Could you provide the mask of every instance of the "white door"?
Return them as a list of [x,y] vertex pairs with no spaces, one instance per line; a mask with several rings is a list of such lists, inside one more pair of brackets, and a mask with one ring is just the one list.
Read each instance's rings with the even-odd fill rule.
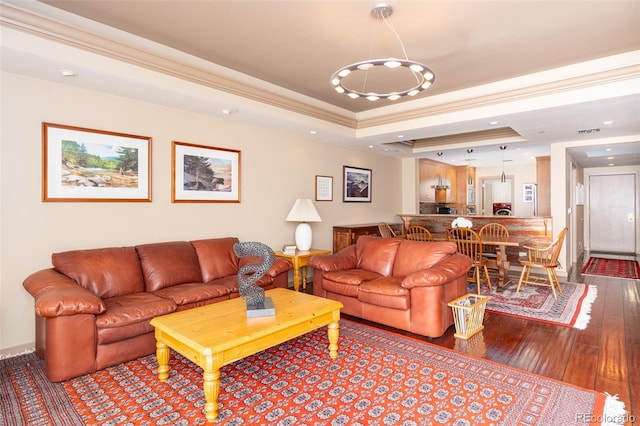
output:
[[635,174],[616,174],[614,175],[592,175],[589,179],[589,219],[590,251],[624,253],[635,253],[635,211],[637,192]]

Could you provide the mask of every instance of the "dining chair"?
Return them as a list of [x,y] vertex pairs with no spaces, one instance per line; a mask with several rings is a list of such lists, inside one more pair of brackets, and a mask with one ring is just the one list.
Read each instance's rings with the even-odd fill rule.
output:
[[[519,262],[523,267],[516,291],[516,293],[520,291],[521,285],[535,285],[551,287],[554,298],[557,298],[556,287],[558,292],[562,292],[556,270],[560,264],[558,260],[564,241],[567,230],[565,226],[550,244],[543,244],[531,242],[520,245],[527,250],[527,256],[519,258]],[[546,277],[530,276],[532,268],[543,269],[546,273]]]
[[488,287],[491,292],[492,288],[487,266],[487,259],[483,256],[482,245],[482,241],[478,233],[470,228],[453,228],[447,231],[447,239],[456,243],[458,252],[470,258],[474,269],[473,278],[471,282],[475,281],[477,285],[477,294],[480,294],[481,280],[481,269],[484,273],[484,276]]
[[418,225],[410,225],[407,230],[405,234],[405,238],[409,240],[420,241],[434,241],[431,232],[426,228],[422,226]]
[[389,224],[385,222],[380,222],[378,225],[379,232],[382,237],[385,238],[393,238],[397,236],[396,234]]
[[[480,229],[478,233],[481,239],[487,236],[502,238],[509,238],[509,232],[507,227],[499,223],[492,222],[486,224]],[[495,253],[496,247],[491,245],[483,245],[483,253],[485,257],[490,258],[497,258],[497,254]]]

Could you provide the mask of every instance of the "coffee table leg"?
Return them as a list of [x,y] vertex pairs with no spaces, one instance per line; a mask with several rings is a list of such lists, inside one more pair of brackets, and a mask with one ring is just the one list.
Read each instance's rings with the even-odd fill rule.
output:
[[220,388],[220,365],[213,365],[213,362],[208,362],[208,364],[212,366],[204,369],[203,376],[203,389],[206,402],[205,407],[205,415],[207,422],[215,422],[218,416],[218,409],[219,405],[216,398],[218,397]]
[[338,352],[339,322],[333,322],[328,324],[328,339],[330,343],[329,346],[329,350],[330,358],[334,359],[337,358]]
[[170,350],[168,346],[164,343],[157,341],[156,346],[156,353],[158,365],[158,377],[161,382],[166,382],[169,376],[168,372],[170,368],[168,364],[170,355]]

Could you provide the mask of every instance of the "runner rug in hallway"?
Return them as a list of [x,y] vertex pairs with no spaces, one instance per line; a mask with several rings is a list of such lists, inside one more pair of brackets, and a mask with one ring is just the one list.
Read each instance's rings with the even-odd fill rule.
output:
[[640,280],[640,264],[637,260],[603,258],[599,257],[590,257],[588,261],[583,268],[581,274],[586,275],[604,276],[627,279]]
[[[427,424],[582,425],[605,420],[621,422],[626,415],[623,403],[616,398],[450,350],[419,340],[342,319],[340,324],[339,355],[334,361],[328,357],[326,327],[221,368],[220,405],[219,425],[266,424],[274,425],[315,424],[324,425]],[[75,419],[71,414],[80,416],[85,424],[189,425],[205,423],[203,410],[202,369],[172,351],[169,380],[164,384],[157,381],[157,362],[154,354],[56,385],[51,389],[33,374],[43,369],[43,363],[32,354],[20,356],[26,360],[21,368],[15,360],[9,367],[0,360],[0,408],[4,424],[74,424]],[[56,398],[75,407],[76,414],[53,409],[47,400]],[[30,397],[20,390],[29,387]]]
[[[481,293],[490,297],[485,307],[487,311],[519,317],[553,324],[585,330],[591,318],[591,307],[597,296],[597,286],[578,283],[560,283],[562,293],[558,293],[556,300],[550,288],[546,287],[531,285],[521,287],[520,292],[516,292],[517,284],[512,284],[499,293],[494,287],[491,293],[486,286],[481,289]],[[468,289],[470,293],[477,293],[476,283],[470,284]]]

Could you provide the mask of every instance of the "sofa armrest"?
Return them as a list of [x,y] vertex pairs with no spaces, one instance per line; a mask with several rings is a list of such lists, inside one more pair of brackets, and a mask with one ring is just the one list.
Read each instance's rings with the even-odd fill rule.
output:
[[35,298],[34,308],[37,315],[43,317],[47,317],[66,316],[78,314],[99,314],[105,311],[106,308],[101,298],[84,288],[68,277],[51,268],[36,272],[27,277],[23,283],[24,288]]
[[276,258],[271,268],[267,271],[267,275],[268,275],[274,278],[279,275],[288,271],[293,268],[293,266],[290,260],[282,258]]
[[312,257],[309,262],[309,265],[314,269],[326,272],[341,270],[347,270],[357,268],[356,245],[351,245],[341,250],[337,253],[329,255],[317,255]]
[[430,268],[413,272],[406,276],[401,283],[402,287],[410,289],[414,287],[425,287],[442,285],[460,276],[467,274],[472,264],[470,259],[462,254],[456,253],[439,262]]

